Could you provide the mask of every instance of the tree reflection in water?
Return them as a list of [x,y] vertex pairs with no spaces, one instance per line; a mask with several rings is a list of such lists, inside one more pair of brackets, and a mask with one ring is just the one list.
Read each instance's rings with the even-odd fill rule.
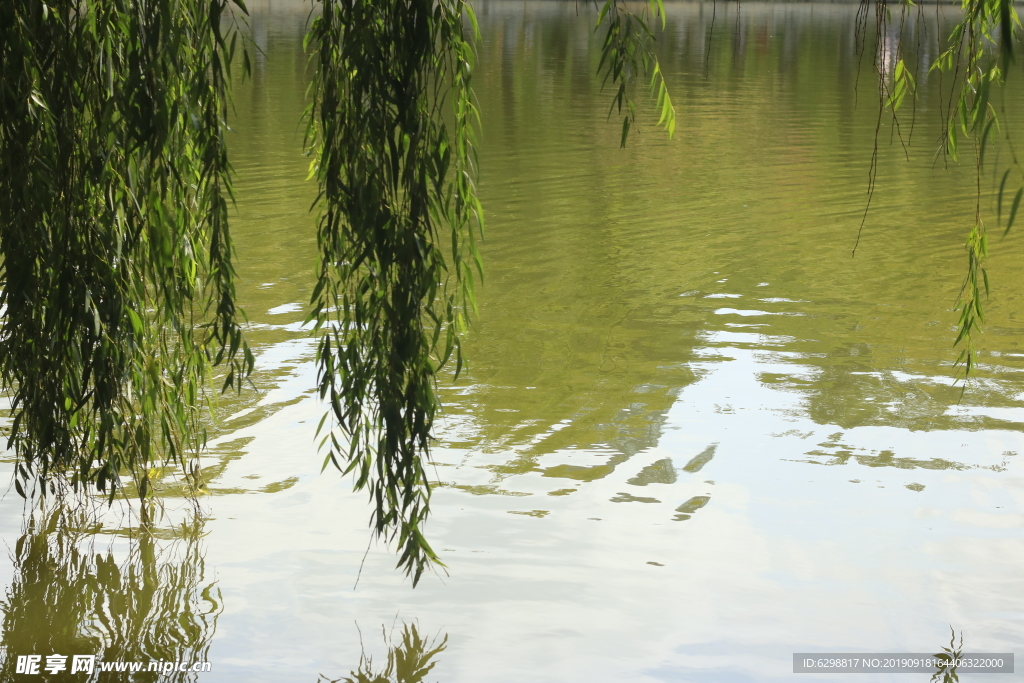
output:
[[386,665],[378,673],[374,672],[373,658],[363,649],[357,670],[351,672],[348,676],[337,679],[330,679],[322,675],[318,679],[317,683],[422,683],[437,663],[433,659],[447,648],[447,635],[434,637],[430,639],[424,638],[419,632],[417,625],[403,623],[400,642],[395,643],[393,636],[382,629],[384,639],[388,649]]
[[[92,548],[101,525],[91,522],[85,513],[59,507],[53,511],[35,513],[26,524],[26,530],[11,551],[14,575],[3,601],[3,654],[0,663],[0,681],[14,680],[18,655],[42,655],[44,667],[47,655],[56,654],[68,656],[77,655],[95,655],[97,662],[146,662],[188,662],[208,661],[208,651],[222,607],[220,592],[214,581],[207,582],[201,544],[203,522],[199,514],[174,529],[134,528],[126,543],[128,553],[100,552]],[[158,680],[179,683],[196,681],[199,673],[178,671],[163,673],[143,671],[112,674],[119,680],[141,683]],[[43,674],[35,680],[68,680],[68,670],[57,674]],[[90,677],[75,673],[74,680],[93,682],[100,676],[97,666]]]
[[931,683],[958,683],[959,679],[957,672],[957,663],[960,659],[963,653],[963,634],[962,630],[958,642],[955,632],[950,625],[950,641],[948,647],[943,647],[941,652],[935,654],[935,656],[941,663],[937,668],[931,679]]

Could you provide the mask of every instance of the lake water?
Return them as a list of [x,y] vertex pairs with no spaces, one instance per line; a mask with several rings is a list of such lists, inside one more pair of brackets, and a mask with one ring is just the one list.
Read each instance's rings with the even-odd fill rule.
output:
[[[384,670],[390,647],[437,663],[424,680],[446,683],[851,680],[845,675],[792,674],[793,652],[935,652],[961,631],[967,651],[1014,652],[1024,641],[1024,365],[1019,232],[991,242],[992,289],[976,379],[964,394],[954,382],[955,301],[967,265],[963,245],[974,211],[973,167],[933,158],[944,96],[926,69],[956,17],[954,8],[929,6],[907,23],[916,50],[906,58],[920,81],[909,158],[882,127],[877,189],[855,258],[878,106],[870,58],[857,58],[854,4],[671,3],[658,48],[679,116],[675,139],[669,140],[646,119],[626,150],[618,149],[619,121],[606,119],[611,92],[600,88],[594,9],[583,3],[491,0],[477,4],[482,34],[475,82],[483,119],[480,190],[488,218],[479,312],[464,344],[469,366],[457,383],[445,382],[432,471],[437,480],[428,535],[449,569],[412,589],[389,550],[369,544],[367,499],[331,470],[322,473],[313,435],[324,409],[315,398],[314,346],[301,327],[312,284],[316,237],[301,142],[306,66],[301,44],[308,5],[265,0],[253,3],[254,75],[235,93],[232,151],[238,175],[237,239],[240,288],[258,358],[254,390],[221,399],[216,436],[204,461],[210,487],[196,521],[172,498],[163,532],[142,540],[126,516],[23,528],[21,502],[12,491],[3,500],[2,535],[11,556],[0,568],[6,591],[2,680],[33,680],[13,672],[15,654],[98,654],[103,660],[210,660],[211,673],[177,673],[159,680],[253,682],[338,680],[362,666]],[[929,674],[861,675],[858,680],[926,681]],[[1006,94],[1010,114],[1020,110],[1020,89]],[[899,122],[910,136],[910,105]]]

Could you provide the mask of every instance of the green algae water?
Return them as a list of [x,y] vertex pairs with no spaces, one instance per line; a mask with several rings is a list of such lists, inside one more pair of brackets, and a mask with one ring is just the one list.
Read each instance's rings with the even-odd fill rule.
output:
[[[448,569],[411,590],[388,549],[370,544],[368,501],[322,462],[312,438],[324,409],[315,397],[314,346],[302,326],[313,279],[315,231],[300,122],[308,71],[301,43],[310,8],[302,2],[252,2],[253,78],[236,89],[231,152],[238,176],[237,238],[239,287],[258,357],[253,389],[220,398],[199,512],[173,497],[156,535],[141,534],[128,513],[71,507],[24,521],[21,500],[11,491],[3,501],[3,680],[261,681],[416,680],[456,683],[849,680],[849,676],[792,673],[793,652],[938,652],[955,628],[968,652],[1020,652],[1024,637],[1024,365],[1019,232],[992,231],[989,302],[976,378],[964,393],[954,382],[955,303],[967,264],[962,245],[974,218],[974,170],[934,154],[947,90],[927,69],[956,18],[955,7],[929,5],[910,22],[915,52],[904,56],[921,89],[897,130],[882,122],[877,188],[856,251],[878,111],[875,74],[856,48],[855,3],[669,3],[658,49],[679,117],[673,141],[645,119],[624,150],[597,69],[596,12],[580,2],[489,0],[476,4],[482,33],[475,81],[482,117],[479,190],[488,215],[478,315],[463,344],[469,365],[457,382],[445,379],[431,474],[437,479],[428,534]],[[98,661],[210,662],[210,672],[17,673],[17,656],[95,655]],[[1019,132],[1019,73],[1004,103]],[[871,681],[927,680],[928,674],[871,674]]]

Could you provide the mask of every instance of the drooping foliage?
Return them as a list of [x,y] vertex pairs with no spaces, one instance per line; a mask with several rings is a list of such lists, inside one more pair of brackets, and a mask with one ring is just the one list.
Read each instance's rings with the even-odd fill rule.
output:
[[[984,264],[988,253],[988,237],[983,205],[982,177],[986,170],[986,150],[1001,133],[1010,152],[1011,162],[1007,168],[992,164],[992,172],[1001,175],[996,203],[996,225],[1003,228],[1004,200],[1017,184],[1021,184],[1009,206],[1003,234],[1012,229],[1024,190],[1024,169],[1015,152],[1009,128],[1005,126],[1000,131],[1000,114],[1006,120],[1003,99],[995,96],[1013,70],[1015,59],[1014,53],[1020,21],[1012,0],[961,0],[962,18],[940,45],[940,53],[930,67],[945,79],[945,91],[941,93],[940,113],[944,124],[937,152],[958,161],[964,142],[968,142],[975,174],[975,210],[966,242],[967,268],[955,307],[958,312],[958,333],[954,345],[960,348],[956,363],[961,369],[961,378],[970,378],[976,357],[975,337],[984,322],[984,300],[989,294],[989,283]],[[923,10],[923,6],[907,0],[889,4],[886,0],[861,0],[858,31],[863,37],[868,16],[873,4],[875,24],[874,66],[878,76],[879,116],[869,174],[868,207],[874,190],[877,166],[878,140],[883,111],[889,110],[899,131],[899,109],[916,95],[916,83],[903,58],[903,27]],[[897,45],[886,45],[886,26],[898,21]]]
[[620,147],[625,147],[631,128],[636,128],[637,107],[630,93],[631,86],[640,75],[647,76],[649,90],[659,116],[657,125],[664,127],[669,137],[674,134],[676,123],[675,112],[655,48],[655,35],[651,26],[653,19],[660,19],[661,27],[665,26],[666,18],[663,0],[648,0],[636,13],[623,0],[606,0],[598,13],[596,31],[604,30],[598,73],[604,73],[604,85],[610,80],[616,91],[608,114],[623,115]]
[[461,367],[458,333],[466,326],[465,312],[473,306],[474,269],[481,270],[474,239],[484,221],[474,185],[474,128],[478,115],[471,91],[473,12],[463,0],[322,0],[322,13],[314,21],[306,41],[316,65],[309,111],[309,143],[314,155],[311,171],[320,185],[319,262],[310,315],[318,335],[319,392],[331,407],[321,424],[326,463],[356,474],[356,488],[367,488],[374,503],[371,523],[376,535],[399,542],[399,565],[417,581],[428,562],[438,560],[423,535],[422,524],[429,510],[430,487],[424,467],[438,404],[435,383],[438,370],[452,358]]
[[[319,393],[331,406],[321,425],[325,462],[355,476],[355,488],[368,490],[374,505],[371,522],[375,535],[399,543],[399,566],[417,582],[428,563],[439,561],[422,532],[429,511],[430,487],[425,468],[438,406],[436,374],[451,359],[457,376],[462,364],[459,336],[473,307],[474,278],[483,275],[475,237],[483,231],[483,214],[475,189],[474,126],[479,120],[470,85],[477,25],[472,8],[463,0],[323,0],[306,40],[315,65],[307,141],[314,157],[310,172],[320,184],[319,261],[309,317],[318,335]],[[653,49],[652,16],[665,17],[660,0],[654,0],[637,15],[617,0],[608,0],[598,15],[598,28],[607,24],[600,68],[617,88],[613,106],[625,111],[622,145],[637,114],[627,88],[641,72],[647,73],[663,124],[671,134],[675,124],[674,111]]]
[[13,423],[8,442],[18,456],[16,485],[21,493],[46,493],[62,481],[81,491],[93,487],[114,496],[126,475],[147,495],[153,466],[170,462],[184,468],[205,440],[200,411],[212,364],[227,363],[226,386],[236,385],[252,368],[252,357],[244,343],[234,300],[232,248],[227,219],[232,186],[225,142],[228,79],[235,38],[229,38],[229,0],[12,0],[0,4],[0,311],[0,381],[11,402]]

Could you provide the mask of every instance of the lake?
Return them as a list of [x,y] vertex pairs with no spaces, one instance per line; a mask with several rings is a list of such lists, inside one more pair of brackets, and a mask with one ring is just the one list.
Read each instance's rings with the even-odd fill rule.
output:
[[[989,297],[977,371],[965,391],[956,380],[956,300],[967,266],[963,244],[974,218],[975,176],[968,152],[958,163],[935,153],[949,86],[927,69],[958,15],[953,5],[929,6],[907,19],[907,64],[919,81],[918,98],[901,111],[899,132],[882,119],[876,190],[859,240],[878,114],[877,73],[857,48],[856,3],[669,3],[658,50],[679,118],[675,138],[665,138],[641,89],[641,129],[619,150],[620,118],[607,116],[612,93],[596,74],[600,43],[593,6],[553,0],[486,0],[476,4],[482,36],[474,81],[482,115],[479,191],[487,216],[478,312],[463,344],[469,366],[455,383],[445,375],[431,473],[436,479],[428,537],[448,568],[413,587],[395,568],[394,551],[370,543],[368,500],[322,461],[313,437],[324,408],[315,397],[314,345],[301,325],[312,289],[316,242],[301,122],[308,71],[301,43],[310,7],[301,1],[252,2],[253,76],[236,88],[231,149],[238,178],[237,239],[239,288],[257,358],[253,389],[220,398],[198,516],[173,496],[156,537],[141,536],[126,510],[66,512],[25,527],[21,500],[11,490],[3,500],[4,680],[32,680],[14,672],[14,654],[97,654],[104,660],[210,661],[210,673],[174,672],[159,681],[340,681],[362,666],[380,673],[396,653],[436,664],[423,680],[446,683],[850,680],[839,674],[792,674],[796,652],[938,652],[954,630],[968,652],[1012,652],[1024,642],[1024,342],[1020,231],[992,230]],[[1017,73],[1004,101],[1018,132],[1023,91]],[[983,205],[995,226],[993,192],[999,177],[983,176]],[[928,680],[919,673],[870,675],[872,681]],[[1006,166],[1005,145],[989,157]]]

